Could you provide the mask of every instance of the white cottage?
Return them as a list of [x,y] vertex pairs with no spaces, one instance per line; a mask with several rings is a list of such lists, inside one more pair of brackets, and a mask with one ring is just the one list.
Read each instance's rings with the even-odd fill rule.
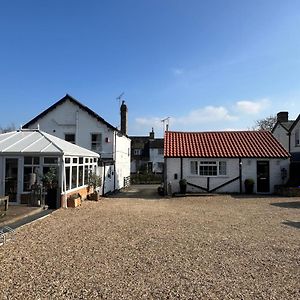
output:
[[99,158],[99,154],[65,141],[40,130],[26,129],[16,131],[2,134],[0,134],[0,195],[9,196],[10,204],[27,204],[31,201],[32,193],[32,186],[36,184],[40,184],[43,177],[48,172],[50,168],[56,169],[57,179],[57,185],[56,189],[57,193],[50,199],[52,203],[45,203],[55,208],[67,206],[67,197],[72,194],[80,194],[82,198],[86,198],[88,191],[88,177],[90,172],[95,173]]
[[210,192],[233,193],[241,193],[245,191],[244,181],[251,178],[254,182],[254,192],[259,193],[270,193],[274,192],[274,185],[285,183],[288,180],[287,175],[289,167],[289,154],[272,135],[271,132],[263,131],[204,132],[175,132],[167,131],[165,134],[164,151],[165,163],[165,186],[173,193],[179,192],[179,180],[184,178],[187,182],[187,192]]
[[272,133],[275,137],[291,155],[290,174],[290,179],[288,183],[291,186],[300,186],[300,116],[299,114],[296,120],[289,120],[288,112],[279,112],[277,115],[277,121],[275,125],[272,130]]
[[121,114],[121,131],[110,124],[89,108],[68,94],[62,98],[23,126],[23,128],[39,128],[44,131],[56,136],[67,141],[98,153],[101,159],[100,163],[103,168],[104,180],[103,189],[102,193],[105,194],[122,188],[129,183],[130,175],[130,150],[131,142],[127,135],[127,108],[123,100],[120,110]]
[[289,120],[288,112],[279,112],[277,115],[277,121],[272,131],[274,136],[283,146],[291,155],[291,161],[300,162],[300,114],[296,120]]

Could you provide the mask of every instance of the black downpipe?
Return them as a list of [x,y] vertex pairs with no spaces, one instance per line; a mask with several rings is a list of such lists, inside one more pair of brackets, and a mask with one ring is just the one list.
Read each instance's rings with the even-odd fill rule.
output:
[[180,175],[180,179],[183,179],[183,159],[181,156],[180,161],[180,173],[181,171]]
[[240,194],[242,194],[242,162],[240,157],[239,160],[239,176],[240,190]]

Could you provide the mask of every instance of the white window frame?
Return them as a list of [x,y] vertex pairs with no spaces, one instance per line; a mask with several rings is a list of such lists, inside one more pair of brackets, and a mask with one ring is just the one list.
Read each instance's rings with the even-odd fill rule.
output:
[[[227,161],[223,160],[206,160],[208,161],[200,160],[191,160],[190,163],[190,172],[191,176],[208,177],[226,177],[227,175]],[[204,174],[203,169],[205,167],[207,167],[209,172],[209,166],[213,167],[214,169],[211,169],[211,173],[214,173],[212,174]],[[203,166],[202,171],[201,170],[201,166],[202,168]],[[215,173],[216,170],[216,174]]]
[[141,149],[134,149],[134,155],[141,155]]
[[[37,180],[39,179],[38,176],[42,175],[41,174],[42,157],[35,155],[27,155],[23,157],[23,161],[22,176],[22,193],[28,193],[32,191],[30,189],[25,191],[24,186],[25,182],[28,182],[24,180],[24,173],[25,175],[24,169],[27,168],[31,168],[31,173],[35,173],[37,176]],[[25,163],[25,158],[27,158],[29,157],[31,158],[31,162],[29,163]],[[39,163],[38,164],[34,162],[34,158],[38,158],[39,159]]]
[[[92,132],[91,135],[91,150],[97,152],[101,152],[102,150],[103,145],[102,140],[102,133],[96,132]],[[100,137],[100,139],[95,141],[93,141],[93,135],[101,136]]]

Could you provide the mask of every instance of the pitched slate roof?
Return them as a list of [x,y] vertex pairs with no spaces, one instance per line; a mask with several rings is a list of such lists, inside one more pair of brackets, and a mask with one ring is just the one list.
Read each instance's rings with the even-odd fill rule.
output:
[[108,126],[108,127],[121,133],[122,132],[106,121],[100,116],[92,110],[86,106],[84,105],[76,99],[68,94],[66,94],[66,95],[48,108],[35,117],[24,125],[23,124],[23,128],[27,128],[35,123],[40,119],[53,110],[58,106],[62,104],[68,100],[78,106],[83,110],[102,123],[103,123]]
[[164,155],[166,157],[188,157],[211,158],[289,158],[289,153],[281,145],[269,131],[241,131],[207,132],[175,132],[170,131],[165,132]]
[[296,121],[294,120],[290,120],[286,122],[279,122],[278,120],[272,129],[271,132],[273,133],[278,125],[281,125],[287,132],[291,131],[291,130],[294,126],[295,123],[296,125]]
[[99,157],[99,154],[79,146],[73,144],[54,136],[42,131],[35,129],[23,129],[21,130],[0,134],[0,153],[13,155],[28,154],[57,155],[84,156],[93,157]]

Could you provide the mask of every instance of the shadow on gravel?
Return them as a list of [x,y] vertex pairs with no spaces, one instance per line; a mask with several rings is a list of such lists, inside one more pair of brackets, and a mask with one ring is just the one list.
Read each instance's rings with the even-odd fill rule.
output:
[[[36,214],[29,216],[27,216],[13,223],[8,224],[9,227],[15,230],[16,229],[22,226],[37,220],[45,217],[51,214],[54,210],[50,209],[46,210],[44,210]],[[4,227],[6,226],[4,225],[3,224],[4,234],[7,230]]]
[[146,185],[133,185],[128,188],[124,190],[122,190],[115,194],[109,196],[109,198],[126,198],[136,199],[157,200],[163,198],[158,194],[157,189],[160,185],[148,185],[144,184]]
[[271,203],[272,206],[275,206],[283,208],[296,208],[300,209],[300,201],[294,201],[290,202],[283,202],[275,203]]
[[238,199],[251,199],[268,198],[282,198],[281,196],[270,194],[248,194],[230,193],[232,194],[228,194],[233,198]]
[[286,225],[300,229],[300,222],[298,222],[286,220],[287,221],[282,222],[282,224]]

